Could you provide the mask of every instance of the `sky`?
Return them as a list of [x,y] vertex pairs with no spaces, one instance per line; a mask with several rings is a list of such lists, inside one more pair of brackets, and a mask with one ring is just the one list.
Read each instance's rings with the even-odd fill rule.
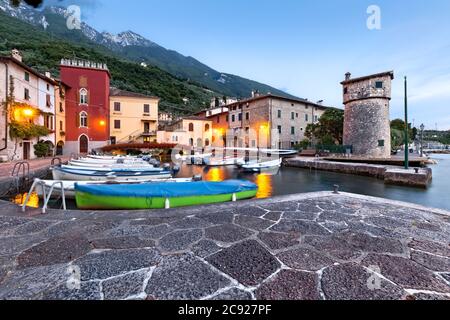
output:
[[[57,3],[65,5],[76,4],[81,7],[83,21],[100,31],[116,33],[131,30],[165,47],[196,59],[219,71],[234,74],[265,83],[294,95],[314,101],[323,100],[326,105],[342,107],[342,88],[340,84],[346,72],[351,72],[354,77],[391,70],[395,72],[391,105],[391,118],[404,118],[404,77],[408,76],[409,121],[418,126],[423,122],[428,129],[450,130],[450,0],[314,0],[96,0],[46,0],[47,5]],[[380,29],[369,29],[366,24],[372,13],[366,12],[371,4],[380,7]]]

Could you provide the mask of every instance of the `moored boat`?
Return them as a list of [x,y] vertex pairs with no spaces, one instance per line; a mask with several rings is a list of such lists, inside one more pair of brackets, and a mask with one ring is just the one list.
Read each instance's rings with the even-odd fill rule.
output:
[[162,168],[158,168],[151,166],[139,166],[125,167],[121,166],[107,167],[97,167],[83,166],[61,165],[62,170],[63,169],[75,170],[86,171],[92,171],[113,172],[139,172],[143,171],[156,172],[160,172],[166,170]]
[[125,188],[121,185],[87,185],[75,184],[76,200],[78,209],[88,209],[92,210],[103,209],[117,210],[118,209],[126,209],[130,210],[139,209],[156,209],[181,207],[225,202],[252,198],[256,196],[257,190],[257,186],[251,182],[236,180],[230,180],[222,182],[205,182],[165,183],[141,184],[129,185]]
[[266,170],[272,170],[272,169],[281,167],[282,161],[281,157],[280,159],[273,160],[269,161],[252,161],[245,163],[241,164],[240,167],[243,171],[248,172],[260,172]]
[[210,159],[206,162],[207,166],[228,166],[237,165],[243,162],[244,160],[244,158],[227,157],[222,159],[214,158]]
[[153,170],[149,171],[145,170],[109,170],[105,171],[98,168],[91,169],[81,168],[83,169],[75,168],[66,168],[57,166],[53,168],[52,171],[53,179],[56,180],[83,181],[106,181],[115,178],[118,180],[131,181],[139,181],[155,179],[162,179],[171,178],[171,171],[167,170],[159,170],[157,171]]
[[[75,184],[84,185],[109,185],[120,184],[126,187],[133,184],[152,183],[159,183],[163,182],[168,183],[179,183],[186,182],[199,181],[198,176],[193,178],[176,178],[160,179],[156,179],[141,181],[112,180],[104,181],[60,181],[63,185],[64,190],[64,194],[67,199],[75,199]],[[52,197],[56,198],[61,196],[61,187],[59,184],[55,184]],[[52,187],[55,181],[51,180],[42,180],[47,191]],[[39,197],[43,197],[42,188],[38,188],[37,191]]]

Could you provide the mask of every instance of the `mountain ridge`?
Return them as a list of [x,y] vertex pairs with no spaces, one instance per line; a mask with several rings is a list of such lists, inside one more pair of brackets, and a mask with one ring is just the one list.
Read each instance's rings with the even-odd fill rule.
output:
[[64,37],[68,40],[85,42],[90,41],[94,44],[101,45],[114,52],[120,56],[138,63],[148,65],[154,65],[178,78],[197,83],[223,95],[239,98],[248,97],[252,91],[257,90],[263,93],[271,93],[291,98],[299,98],[283,91],[262,83],[235,75],[218,71],[190,56],[185,56],[174,50],[167,49],[137,33],[129,30],[114,34],[107,32],[100,32],[86,23],[81,21],[80,30],[69,30],[65,25],[66,18],[70,15],[66,8],[56,6],[46,7],[42,10],[37,10],[22,4],[18,8],[10,6],[8,0],[0,0],[0,9],[9,15],[39,27],[52,34]]

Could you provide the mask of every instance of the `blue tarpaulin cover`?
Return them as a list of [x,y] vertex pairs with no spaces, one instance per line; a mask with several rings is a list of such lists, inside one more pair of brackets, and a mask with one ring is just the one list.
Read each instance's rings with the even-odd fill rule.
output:
[[129,197],[133,197],[138,198],[143,197],[147,198],[152,197],[179,197],[228,194],[237,193],[247,191],[252,191],[257,189],[257,185],[248,181],[242,180],[229,180],[222,182],[203,182],[163,183],[147,183],[132,185],[122,185],[118,184],[110,185],[81,185],[75,184],[75,191],[88,193],[96,195],[106,196]]

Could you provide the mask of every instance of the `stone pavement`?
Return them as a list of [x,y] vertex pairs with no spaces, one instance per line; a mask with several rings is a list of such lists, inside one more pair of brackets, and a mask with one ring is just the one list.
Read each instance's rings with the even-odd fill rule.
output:
[[450,213],[397,202],[348,194],[335,195],[327,192],[180,209],[127,212],[89,212],[52,210],[44,216],[31,209],[25,216],[15,206],[0,201],[0,299],[240,299],[450,299]]
[[[41,170],[50,167],[53,158],[40,158],[38,159],[29,160],[27,161],[30,165],[30,173],[32,172]],[[17,162],[17,161],[14,162],[0,163],[0,180],[10,177],[13,170],[14,166]],[[61,158],[62,162],[66,162],[71,158],[68,156],[59,156],[57,157]]]

